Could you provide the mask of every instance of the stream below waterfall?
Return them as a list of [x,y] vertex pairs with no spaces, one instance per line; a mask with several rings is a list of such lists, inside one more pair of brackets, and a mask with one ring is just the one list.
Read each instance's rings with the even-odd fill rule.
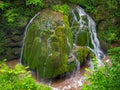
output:
[[[86,83],[85,80],[84,74],[88,72],[84,69],[87,68],[91,68],[92,69],[93,68],[92,63],[90,60],[86,62],[80,67],[80,70],[76,71],[71,74],[68,75],[68,74],[65,76],[58,79],[52,80],[42,80],[42,79],[37,77],[37,75],[32,73],[33,76],[35,80],[39,83],[44,83],[52,87],[53,90],[81,90],[81,88],[84,82],[85,83]],[[7,64],[9,67],[14,68],[16,64],[20,63],[20,60],[18,59],[15,60],[9,61],[8,60]],[[108,62],[106,63],[111,63],[109,59],[109,57],[105,56],[107,57],[104,57],[103,61]]]
[[[88,61],[86,62],[81,66],[80,70],[77,70],[72,73],[68,74],[67,75],[62,77],[58,79],[50,80],[46,80],[39,78],[38,78],[37,74],[33,73],[32,74],[34,78],[35,78],[37,82],[44,83],[52,87],[53,90],[79,90],[77,89],[81,90],[81,87],[84,82],[85,84],[84,77],[83,75],[88,72],[85,71],[85,68],[92,68],[92,62],[90,61]],[[20,63],[20,60],[18,59],[15,60],[9,61],[8,60],[7,64],[9,67],[14,68],[16,64]]]

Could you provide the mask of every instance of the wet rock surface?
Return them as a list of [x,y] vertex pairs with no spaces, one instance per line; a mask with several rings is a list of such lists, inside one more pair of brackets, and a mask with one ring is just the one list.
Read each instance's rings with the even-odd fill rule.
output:
[[[62,14],[58,12],[53,11],[50,9],[46,9],[42,11],[41,10],[40,15],[36,16],[36,18],[32,21],[31,22],[33,23],[28,24],[27,28],[26,29],[26,33],[25,37],[23,50],[21,59],[23,64],[23,65],[30,66],[30,69],[34,70],[38,72],[40,77],[49,79],[50,78],[54,78],[60,75],[70,72],[72,72],[75,68],[78,62],[82,63],[81,64],[89,57],[90,51],[88,48],[80,48],[75,50],[76,46],[75,48],[73,45],[74,40],[73,37],[75,33],[73,32],[72,32],[69,20],[68,16]],[[87,45],[87,41],[89,38],[87,37],[85,41],[83,39],[80,44],[77,45],[79,46],[85,46]],[[81,34],[76,35],[79,37],[80,41],[81,39],[86,37],[86,32],[84,35],[83,33],[81,38],[81,35]],[[77,31],[79,29],[75,27]],[[83,44],[82,45],[82,41],[85,43]],[[74,50],[74,54],[73,52]]]
[[40,77],[47,78],[53,78],[61,74],[62,74],[73,71],[73,70],[75,66],[75,61],[69,65],[67,64],[68,62],[69,53],[71,52],[73,46],[72,37],[72,33],[71,33],[67,16],[57,12],[55,12],[49,9],[47,9],[42,12],[40,12],[40,15],[38,15],[29,27],[28,27],[25,38],[23,51],[22,62],[25,65],[29,65],[32,70],[36,69],[39,73]]

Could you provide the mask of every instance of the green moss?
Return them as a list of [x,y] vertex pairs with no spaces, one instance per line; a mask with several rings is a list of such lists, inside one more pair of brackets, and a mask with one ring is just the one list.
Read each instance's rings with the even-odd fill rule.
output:
[[69,20],[68,16],[64,15],[63,19],[65,19],[63,21],[67,29],[66,36],[67,34],[68,43],[69,41],[70,46],[69,46],[71,50],[73,47],[73,35],[71,29],[70,31],[70,26],[69,22],[68,18]]
[[36,50],[37,48],[34,49],[34,46],[37,47],[41,44],[37,44],[39,43],[39,36],[38,38],[39,34],[39,31],[36,25],[37,24],[32,24],[28,30],[28,32],[27,32],[24,44],[23,58],[24,59],[23,62],[24,63],[31,66],[31,67],[34,68],[35,68],[35,65],[31,65],[33,66],[30,65],[33,63],[31,62],[35,60],[32,58],[37,58],[32,56],[34,55],[35,52],[36,54]]
[[74,10],[74,13],[78,21],[80,20],[80,16],[77,10]]
[[64,25],[68,28],[70,28],[68,17],[67,15],[64,15],[63,18]]
[[[41,77],[43,77],[43,78],[53,78],[55,77],[62,74],[73,70],[75,65],[74,63],[70,66],[67,65],[67,62],[68,62],[68,56],[70,51],[70,49],[67,42],[67,35],[66,35],[67,34],[67,29],[65,27],[59,26],[57,27],[57,29],[55,30],[55,35],[52,35],[47,40],[49,40],[49,43],[48,44],[49,44],[49,47],[48,46],[46,47],[47,49],[45,51],[48,51],[46,52],[46,55],[45,55],[45,52],[43,54],[41,54],[41,57],[44,56],[44,55],[46,56],[46,58],[45,57],[40,59],[44,59],[44,63],[41,64],[40,65],[38,64],[37,68],[38,67],[39,74]],[[43,66],[43,68],[42,67],[38,67],[38,66],[41,66],[42,65]],[[44,45],[45,46],[45,45]],[[43,47],[42,47],[43,48]],[[41,60],[40,60],[41,61]],[[42,64],[43,64],[43,65]]]
[[76,40],[76,45],[81,46],[88,46],[89,44],[89,36],[88,35],[89,33],[82,31],[77,35]]
[[80,48],[76,51],[78,52],[75,52],[75,55],[80,63],[82,64],[83,63],[89,58],[91,57],[93,53],[86,47],[78,47]]
[[70,50],[68,46],[67,37],[67,32],[68,32],[65,27],[63,27],[59,26],[55,32],[56,35],[58,39],[59,43],[59,47],[61,47],[60,52],[64,54],[65,53],[69,54]]
[[[73,35],[75,36],[75,32],[79,29],[79,23],[77,22],[72,22],[74,23],[70,22],[72,23],[71,26],[71,30]],[[73,24],[73,25],[72,26],[72,24]]]
[[69,72],[72,72],[75,67],[76,63],[75,59],[74,61],[69,64],[68,65]]
[[[64,73],[71,71],[74,69],[75,63],[74,63],[69,66],[68,67],[67,61],[68,63],[68,56],[72,48],[69,48],[72,47],[72,34],[70,33],[70,29],[64,28],[66,27],[59,26],[56,28],[55,33],[51,35],[50,31],[43,31],[41,32],[37,29],[39,28],[34,28],[34,23],[33,25],[29,30],[27,33],[27,35],[25,41],[24,50],[23,59],[24,59],[26,64],[30,66],[31,69],[36,69],[39,73],[40,76],[44,78],[53,78]],[[71,40],[70,47],[69,46],[69,44],[68,44]],[[33,34],[32,37],[31,36],[30,38],[31,34]],[[34,30],[35,29],[37,30]]]

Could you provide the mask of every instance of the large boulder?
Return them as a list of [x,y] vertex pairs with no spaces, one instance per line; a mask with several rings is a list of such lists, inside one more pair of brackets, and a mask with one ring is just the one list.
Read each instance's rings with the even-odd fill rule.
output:
[[[40,77],[47,78],[47,79],[52,78],[54,78],[65,73],[72,72],[77,64],[79,60],[80,64],[81,64],[85,62],[93,53],[87,47],[87,46],[92,47],[90,35],[91,35],[88,28],[88,23],[86,15],[82,16],[84,17],[79,17],[79,16],[77,13],[77,11],[75,14],[78,20],[79,19],[83,18],[82,19],[85,23],[84,25],[74,20],[72,12],[71,14],[70,12],[69,16],[64,15],[58,12],[56,12],[50,9],[45,9],[39,13],[41,14],[37,16],[36,17],[36,18],[31,21],[33,23],[29,23],[27,27],[26,32],[23,49],[22,56],[22,64],[30,67],[31,70],[34,70],[38,72]],[[80,25],[84,26],[82,27],[84,28],[80,28]]]
[[71,32],[68,20],[68,17],[60,13],[52,11],[53,10],[47,9],[42,11],[41,10],[40,15],[39,15],[33,20],[32,24],[28,27],[25,38],[23,51],[22,58],[22,62],[24,65],[28,65],[32,70],[37,70],[39,73],[40,77],[47,78],[53,78],[65,73],[73,71],[73,70],[75,66],[75,59],[69,66],[68,63],[68,59],[73,47],[72,32]]

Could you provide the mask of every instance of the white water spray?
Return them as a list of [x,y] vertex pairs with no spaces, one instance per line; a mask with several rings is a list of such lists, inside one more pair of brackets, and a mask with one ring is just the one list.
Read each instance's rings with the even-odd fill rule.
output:
[[[79,23],[79,29],[76,34],[77,37],[77,34],[85,28],[88,28],[90,33],[91,33],[91,41],[93,45],[94,48],[93,49],[89,47],[88,47],[91,51],[95,53],[96,57],[98,60],[99,61],[104,57],[104,53],[101,51],[100,46],[99,40],[98,40],[96,32],[96,27],[95,23],[91,17],[87,14],[85,13],[84,9],[80,8],[82,7],[77,6],[75,10],[78,12],[80,19],[78,20],[74,13],[73,13],[74,17],[73,17],[75,20],[76,21]],[[86,16],[87,17],[88,25],[87,24],[83,19],[83,16]],[[71,11],[73,12],[75,11]]]

